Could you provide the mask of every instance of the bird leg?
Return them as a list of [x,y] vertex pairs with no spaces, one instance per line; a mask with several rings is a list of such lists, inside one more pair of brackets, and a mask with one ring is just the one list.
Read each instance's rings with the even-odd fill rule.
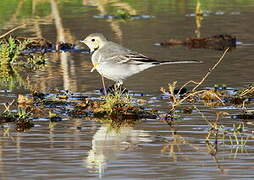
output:
[[103,87],[104,95],[107,95],[107,90],[105,86],[105,83],[104,78],[101,74],[101,76]]
[[114,84],[114,90],[121,90],[122,82],[119,82],[118,80],[118,82]]
[[114,91],[118,91],[122,93],[124,93],[128,91],[124,88],[123,87],[123,81],[119,81],[117,82],[113,85]]

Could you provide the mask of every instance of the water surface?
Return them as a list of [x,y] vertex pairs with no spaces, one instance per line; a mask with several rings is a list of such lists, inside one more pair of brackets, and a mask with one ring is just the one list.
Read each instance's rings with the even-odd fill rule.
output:
[[[167,99],[161,99],[160,87],[166,87],[169,82],[178,81],[179,85],[191,80],[198,81],[217,60],[223,52],[210,49],[190,49],[179,46],[169,48],[156,46],[152,44],[173,38],[180,40],[190,37],[203,37],[226,33],[236,36],[241,45],[227,54],[223,61],[202,86],[202,88],[212,87],[216,84],[224,84],[235,89],[244,87],[253,82],[254,55],[253,50],[254,37],[252,27],[254,26],[253,15],[254,2],[250,0],[244,1],[231,1],[223,0],[201,1],[201,8],[206,14],[199,23],[201,27],[197,27],[195,14],[196,1],[182,1],[172,0],[158,1],[154,0],[126,1],[66,1],[47,0],[43,1],[29,0],[12,1],[2,0],[0,4],[1,10],[0,17],[1,21],[0,26],[1,32],[23,23],[27,24],[26,28],[18,30],[14,34],[18,36],[29,36],[44,37],[52,42],[63,41],[78,44],[79,40],[91,33],[98,32],[102,33],[109,39],[151,57],[161,60],[171,60],[193,59],[202,60],[204,64],[193,64],[173,65],[156,67],[140,73],[128,79],[124,84],[128,89],[136,94],[133,98],[142,98],[150,102],[148,106],[157,109],[163,113],[167,111]],[[190,114],[186,114],[177,121],[174,130],[164,122],[152,119],[144,119],[134,125],[121,128],[116,131],[107,124],[86,118],[71,118],[67,116],[63,116],[64,121],[53,124],[46,120],[41,119],[33,121],[36,126],[27,132],[16,132],[12,124],[4,124],[1,129],[0,152],[0,169],[1,179],[95,179],[99,178],[112,179],[171,179],[225,179],[252,178],[254,161],[253,125],[246,126],[246,134],[249,138],[245,147],[230,144],[228,136],[225,140],[225,144],[220,143],[216,156],[212,156],[205,142],[209,127],[207,123],[197,110]],[[92,65],[90,61],[90,55],[78,53],[64,53],[56,54],[50,53],[48,57],[48,63],[45,68],[27,73],[20,73],[24,83],[17,82],[11,89],[5,82],[1,84],[0,103],[10,102],[20,94],[26,94],[33,90],[48,92],[56,89],[77,92],[86,93],[90,96],[98,97],[97,89],[101,88],[100,77],[97,72],[90,72]],[[216,119],[216,111],[227,111],[230,115],[223,117],[223,122],[228,128],[232,128],[234,123],[241,123],[240,119],[231,119],[231,115],[239,113],[240,108],[207,108],[200,104],[198,108],[208,120]],[[114,14],[118,8],[124,9],[130,13],[152,16],[150,18],[132,19],[127,20],[94,18],[98,14]],[[247,107],[253,110],[253,103]],[[108,86],[113,83],[107,81]],[[6,130],[10,128],[9,134]]]

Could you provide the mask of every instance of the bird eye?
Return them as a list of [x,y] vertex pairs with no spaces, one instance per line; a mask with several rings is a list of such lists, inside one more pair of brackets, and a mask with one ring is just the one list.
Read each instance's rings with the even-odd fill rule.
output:
[[91,39],[92,42],[96,41],[94,40],[96,39]]

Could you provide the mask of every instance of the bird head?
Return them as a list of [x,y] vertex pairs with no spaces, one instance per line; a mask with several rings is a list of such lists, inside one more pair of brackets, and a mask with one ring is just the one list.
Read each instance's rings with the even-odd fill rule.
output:
[[103,46],[104,44],[107,40],[102,34],[98,33],[94,33],[89,35],[83,40],[79,42],[81,42],[85,44],[89,47],[90,51],[90,53],[91,53]]

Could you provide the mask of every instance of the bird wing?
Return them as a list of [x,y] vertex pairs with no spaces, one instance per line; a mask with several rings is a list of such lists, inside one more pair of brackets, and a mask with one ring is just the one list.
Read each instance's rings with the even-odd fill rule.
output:
[[108,61],[113,61],[120,64],[131,64],[140,65],[146,63],[159,64],[159,62],[155,60],[141,54],[134,52],[131,51],[131,52],[126,53],[113,56],[106,59]]
[[100,50],[99,48],[99,53],[101,56],[101,60],[105,62],[107,61],[108,62],[110,61],[115,63],[124,64],[132,64],[139,65],[147,63],[150,63],[159,64],[159,62],[142,54],[139,53],[126,48],[116,43],[112,42],[107,42]]
[[116,43],[109,41],[101,48],[100,48],[95,52],[93,52],[97,54],[91,58],[96,61],[103,62],[108,62],[122,64],[144,65],[148,65],[148,64],[152,65],[167,64],[174,64],[193,63],[201,63],[201,61],[191,60],[171,61],[158,61],[154,59],[148,57],[144,55],[126,48]]

